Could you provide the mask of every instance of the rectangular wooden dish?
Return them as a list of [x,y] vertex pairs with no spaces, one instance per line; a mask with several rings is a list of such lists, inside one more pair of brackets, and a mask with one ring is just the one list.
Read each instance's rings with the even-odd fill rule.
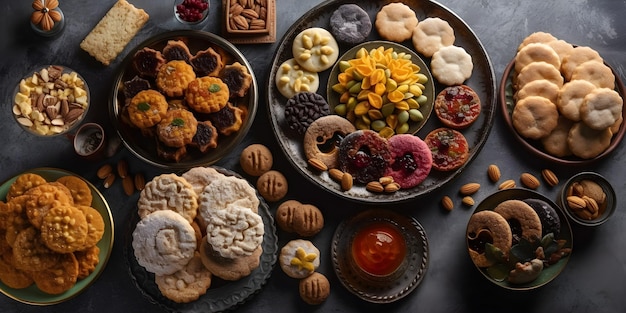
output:
[[240,36],[251,35],[259,35],[268,34],[275,18],[274,9],[274,0],[223,0],[225,29],[227,33]]

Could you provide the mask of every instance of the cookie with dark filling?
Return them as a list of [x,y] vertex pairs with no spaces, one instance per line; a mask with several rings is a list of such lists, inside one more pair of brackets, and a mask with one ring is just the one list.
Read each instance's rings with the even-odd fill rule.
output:
[[241,97],[245,96],[250,88],[252,83],[252,77],[248,71],[247,67],[243,65],[236,61],[235,63],[225,66],[220,75],[225,84],[229,87],[230,95],[232,97],[236,96]]
[[188,63],[192,57],[192,55],[186,43],[180,40],[169,40],[166,46],[162,49],[162,53],[164,57],[167,61],[180,60],[184,61]]
[[190,59],[190,63],[196,72],[200,76],[217,76],[224,67],[221,55],[215,51],[211,46],[205,50],[199,51],[192,57]]

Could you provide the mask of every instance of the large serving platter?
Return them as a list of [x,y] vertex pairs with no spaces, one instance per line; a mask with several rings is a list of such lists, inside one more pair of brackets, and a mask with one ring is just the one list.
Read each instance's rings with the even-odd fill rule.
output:
[[[406,201],[425,195],[439,188],[459,176],[467,165],[477,156],[488,137],[496,111],[497,93],[495,76],[491,62],[480,40],[467,24],[456,14],[444,6],[434,1],[414,0],[401,1],[416,12],[419,21],[429,17],[438,17],[447,21],[454,29],[456,38],[455,45],[463,47],[472,57],[474,66],[472,75],[465,83],[476,91],[482,102],[481,114],[477,121],[463,132],[468,141],[470,149],[469,158],[465,165],[455,171],[445,172],[432,171],[424,182],[413,188],[400,190],[391,194],[378,194],[367,191],[364,186],[355,186],[347,191],[343,191],[338,183],[332,180],[325,171],[321,173],[313,170],[308,166],[304,151],[301,137],[290,131],[284,115],[284,106],[288,99],[281,95],[274,83],[278,66],[283,62],[293,57],[291,49],[294,38],[302,31],[311,27],[320,27],[329,29],[329,19],[333,12],[342,4],[354,3],[354,1],[338,0],[323,2],[306,13],[291,26],[280,41],[274,58],[272,62],[268,80],[268,113],[274,133],[281,148],[290,162],[302,176],[330,193],[349,200],[365,203],[390,203]],[[393,1],[380,1],[368,0],[357,3],[369,14],[371,21],[375,20],[376,14],[383,6]],[[436,118],[431,117],[416,135],[423,139],[430,131],[443,126]],[[325,96],[330,70],[319,73],[320,87],[317,93]],[[374,27],[367,40],[372,41],[381,39]],[[352,47],[340,44],[340,56]],[[414,51],[412,44],[409,40],[401,44]],[[435,83],[436,94],[446,86]],[[430,65],[430,59],[422,57],[426,64]]]
[[[102,239],[97,244],[99,250],[99,262],[93,273],[86,278],[78,281],[72,288],[61,294],[55,295],[47,294],[39,290],[34,284],[24,289],[18,289],[10,288],[0,281],[0,292],[10,298],[27,304],[43,306],[57,304],[76,297],[94,283],[104,270],[111,254],[114,238],[114,228],[113,218],[107,201],[94,185],[85,180],[90,188],[93,198],[92,203],[92,207],[98,211],[102,216],[104,221],[104,231]],[[11,185],[17,178],[23,174],[30,173],[37,174],[50,182],[58,179],[64,176],[80,176],[71,172],[62,169],[54,168],[35,168],[19,174],[7,180],[0,185],[0,199],[4,201]]]
[[[265,200],[257,193],[258,198],[260,202],[258,212],[264,222],[264,232],[259,267],[253,270],[251,274],[236,281],[226,281],[214,276],[206,293],[197,300],[187,303],[176,303],[162,295],[155,281],[154,274],[148,272],[137,262],[132,245],[132,233],[140,219],[136,211],[131,213],[129,226],[125,235],[124,258],[128,265],[130,277],[140,292],[151,302],[170,312],[196,312],[201,313],[220,312],[232,310],[246,301],[260,291],[270,277],[277,259],[278,247],[278,239],[273,217]],[[244,179],[237,173],[220,167],[214,166],[217,171],[227,176],[234,176]]]
[[[111,103],[109,109],[110,117],[124,145],[135,155],[142,160],[152,165],[164,168],[190,168],[196,166],[205,166],[212,165],[230,152],[245,136],[252,125],[256,113],[258,98],[258,85],[251,66],[243,54],[233,45],[222,37],[205,31],[189,30],[178,30],[162,33],[154,36],[137,45],[126,57],[120,67],[116,76],[110,98]],[[132,64],[134,53],[146,47],[161,51],[170,40],[180,40],[186,43],[192,55],[210,47],[220,54],[225,65],[237,62],[245,66],[252,77],[252,82],[248,93],[236,102],[231,104],[244,110],[243,123],[239,131],[228,136],[219,135],[217,148],[211,150],[206,153],[202,153],[194,149],[187,149],[187,155],[178,162],[169,161],[162,158],[157,154],[155,139],[142,135],[140,130],[123,121],[123,108],[125,104],[123,93],[123,86],[124,82],[132,79],[137,73]]]

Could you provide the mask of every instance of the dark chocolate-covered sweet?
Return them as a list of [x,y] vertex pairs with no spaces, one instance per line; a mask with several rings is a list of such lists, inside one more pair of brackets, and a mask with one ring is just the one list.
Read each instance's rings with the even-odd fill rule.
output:
[[545,201],[538,199],[527,199],[522,200],[535,210],[541,221],[542,225],[542,237],[549,233],[553,233],[555,237],[559,235],[560,231],[560,219],[555,209]]
[[288,100],[285,107],[285,118],[289,127],[300,135],[304,135],[307,129],[314,121],[323,116],[330,114],[329,106],[324,97],[316,93],[308,92],[299,92]]
[[352,45],[364,42],[370,33],[372,28],[372,24],[369,15],[362,8],[355,4],[344,4],[339,7],[331,16],[330,20],[331,32],[338,41]]
[[388,141],[376,132],[371,130],[358,130],[347,135],[341,142],[339,148],[339,168],[343,171],[351,174],[356,182],[365,184],[372,181],[376,181],[385,174],[385,172],[391,161],[392,157]]

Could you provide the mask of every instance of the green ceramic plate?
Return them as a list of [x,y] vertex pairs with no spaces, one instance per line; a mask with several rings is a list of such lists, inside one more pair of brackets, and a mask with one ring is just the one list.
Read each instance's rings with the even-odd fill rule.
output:
[[[78,281],[71,289],[64,293],[57,295],[53,295],[47,294],[39,290],[34,284],[25,289],[13,289],[0,282],[0,292],[12,299],[28,304],[37,305],[48,305],[57,304],[75,297],[88,287],[97,279],[104,269],[110,256],[114,239],[114,225],[109,206],[102,194],[92,184],[85,180],[89,186],[93,195],[92,207],[96,209],[102,215],[105,225],[105,230],[102,238],[97,245],[100,249],[99,258],[99,262],[92,274],[86,278]],[[4,201],[10,186],[20,175],[27,173],[32,173],[40,175],[48,181],[54,181],[61,177],[70,175],[81,176],[65,170],[54,168],[35,168],[15,176],[4,182],[0,186],[0,199]]]

